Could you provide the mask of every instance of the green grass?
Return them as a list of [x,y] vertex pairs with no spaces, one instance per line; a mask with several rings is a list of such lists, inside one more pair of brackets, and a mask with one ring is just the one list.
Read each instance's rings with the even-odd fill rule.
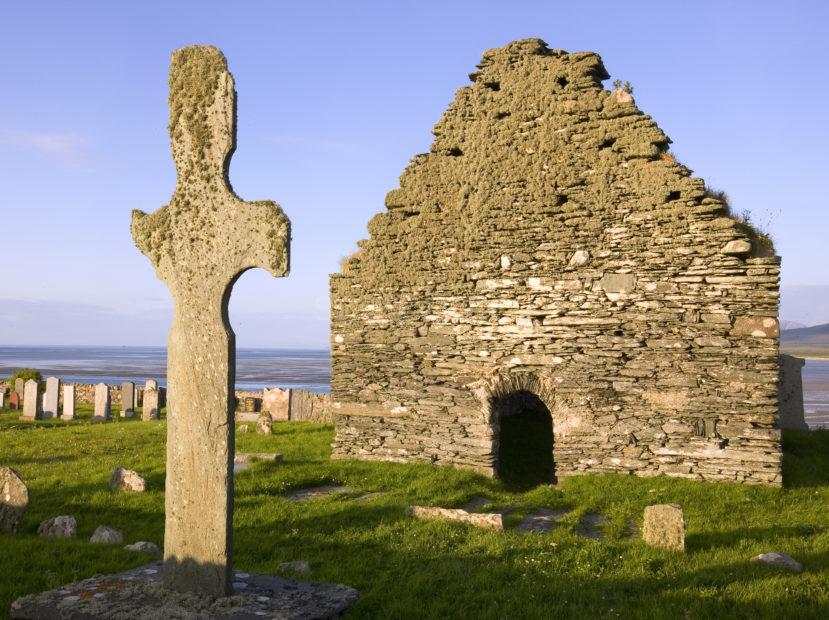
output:
[[[238,435],[239,450],[284,452],[284,464],[259,462],[237,476],[235,525],[236,569],[276,574],[280,562],[302,559],[311,563],[314,579],[357,587],[362,596],[349,618],[829,618],[829,432],[786,432],[785,489],[620,476],[566,478],[558,489],[544,484],[523,492],[512,492],[500,482],[465,471],[430,466],[328,460],[332,426],[281,422],[270,437],[250,433]],[[109,423],[18,423],[17,412],[1,411],[0,416],[0,463],[19,470],[30,487],[31,505],[18,535],[0,535],[0,616],[14,598],[96,574],[124,570],[151,559],[113,547],[91,545],[86,541],[100,523],[124,529],[126,542],[147,540],[162,544],[165,422],[120,421]],[[408,503],[459,507],[477,494],[489,498],[492,506],[516,506],[507,522],[514,525],[531,507],[572,507],[560,528],[542,536],[510,530],[500,533],[457,524],[416,521],[403,516]],[[687,554],[654,549],[627,537],[629,519],[639,521],[646,504],[676,502],[684,506],[688,527]],[[107,487],[108,474],[117,464],[136,469],[147,478],[149,489],[145,494],[112,494]],[[35,534],[40,521],[60,514],[76,515],[80,534],[76,540],[42,541]],[[284,496],[290,490],[324,483],[349,484],[352,494],[294,503]],[[747,561],[763,551],[785,551],[806,565],[804,574],[790,574]],[[580,515],[598,511],[610,516],[602,543],[577,536],[575,531]],[[384,493],[360,502],[352,498],[366,492]]]

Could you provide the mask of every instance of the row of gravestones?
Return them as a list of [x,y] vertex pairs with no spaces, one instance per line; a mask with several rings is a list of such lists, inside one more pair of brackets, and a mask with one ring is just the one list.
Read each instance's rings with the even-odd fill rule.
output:
[[[41,399],[39,382],[31,379],[24,383],[22,379],[16,379],[13,391],[10,396],[10,406],[16,409],[20,408],[21,398],[23,411],[20,420],[31,420],[59,418],[65,420],[75,419],[75,385],[63,385],[63,410],[59,415],[59,396],[61,389],[61,381],[56,377],[49,377],[46,381],[44,394]],[[143,390],[137,389],[133,382],[124,382],[121,386],[121,418],[133,418],[141,400],[142,406],[142,420],[147,421],[159,418],[160,409],[164,399],[164,388],[159,388],[157,380],[147,380]],[[100,382],[95,389],[94,409],[93,420],[106,421],[110,419],[111,399],[109,386]],[[0,391],[0,408],[5,407],[5,389]]]

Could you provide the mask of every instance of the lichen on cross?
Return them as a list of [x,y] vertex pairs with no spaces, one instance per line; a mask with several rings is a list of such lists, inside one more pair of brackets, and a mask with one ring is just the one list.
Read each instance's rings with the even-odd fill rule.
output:
[[228,179],[228,163],[235,147],[235,86],[223,55],[215,46],[189,46],[174,52],[170,72],[170,133],[178,183],[169,204],[150,214],[133,210],[131,232],[137,247],[150,259],[158,277],[168,286],[174,301],[174,318],[168,341],[168,415],[164,584],[168,587],[183,592],[199,591],[216,597],[231,594],[235,377],[235,338],[228,320],[228,303],[233,284],[244,271],[260,266],[275,276],[287,276],[289,265],[290,222],[276,203],[269,201],[244,202],[233,192]]

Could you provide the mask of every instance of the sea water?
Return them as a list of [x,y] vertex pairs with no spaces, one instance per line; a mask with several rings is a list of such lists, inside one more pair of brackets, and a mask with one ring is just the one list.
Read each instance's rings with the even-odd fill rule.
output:
[[[147,379],[154,379],[166,386],[167,347],[98,347],[52,346],[22,347],[0,346],[0,376],[8,376],[20,368],[35,368],[44,376],[56,376],[65,382],[118,384],[125,381],[133,381],[142,385]],[[317,392],[330,392],[330,355],[328,350],[258,349],[238,349],[236,360],[236,388],[242,390],[260,390],[264,387],[276,387],[300,389]]]

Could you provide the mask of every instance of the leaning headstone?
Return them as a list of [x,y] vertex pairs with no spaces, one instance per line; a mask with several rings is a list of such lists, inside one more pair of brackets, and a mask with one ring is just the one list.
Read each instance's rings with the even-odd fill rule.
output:
[[269,413],[263,411],[259,416],[257,420],[256,427],[256,433],[264,435],[272,435],[272,421]]
[[41,412],[40,407],[41,403],[39,395],[39,383],[32,379],[28,379],[24,386],[23,411],[22,419],[33,420],[41,418]]
[[132,418],[135,414],[134,406],[135,396],[135,383],[128,381],[122,383],[121,390],[121,406],[120,417],[125,418]]
[[779,414],[778,427],[786,429],[809,430],[809,427],[805,420],[803,396],[802,369],[806,362],[803,359],[781,353],[780,360],[778,391]]
[[[170,77],[170,132],[177,171],[177,187],[168,205],[150,215],[133,211],[132,233],[138,247],[151,261],[159,278],[167,284],[174,302],[173,324],[168,337],[168,409],[165,508],[164,562],[117,575],[84,581],[84,588],[100,589],[103,596],[94,601],[97,617],[140,617],[142,611],[164,607],[166,617],[192,617],[196,615],[212,618],[268,616],[338,617],[355,602],[358,595],[353,589],[316,583],[285,583],[279,579],[232,571],[232,537],[234,425],[235,340],[227,318],[231,286],[243,271],[262,266],[276,276],[288,274],[289,222],[277,205],[269,201],[244,203],[231,191],[227,176],[229,157],[235,147],[235,95],[233,83],[221,51],[213,47],[191,46],[174,53]],[[62,589],[19,599],[13,604],[13,613],[56,614],[55,607],[76,593]],[[130,582],[131,595],[98,586],[113,580]],[[60,611],[73,614],[79,607],[68,607]],[[171,590],[190,595],[180,596],[165,594]],[[232,606],[224,597],[233,594],[236,590]],[[91,607],[84,601],[84,613]]]
[[16,533],[28,506],[29,501],[28,490],[18,472],[7,467],[1,467],[0,472],[0,532],[7,533]]
[[102,383],[96,384],[95,394],[94,413],[93,420],[98,421],[108,421],[110,418],[110,411],[111,407],[110,392],[108,385]]
[[685,525],[684,514],[681,506],[674,504],[648,505],[644,511],[644,522],[642,532],[642,538],[644,542],[652,546],[681,551],[685,551]]
[[119,466],[112,471],[110,477],[109,482],[110,490],[115,491],[145,492],[146,488],[146,484],[145,479],[136,472]]
[[62,515],[43,521],[38,528],[38,535],[42,538],[74,538],[77,533],[77,522],[73,515]]
[[262,405],[262,410],[270,413],[271,417],[274,421],[284,421],[289,420],[289,416],[291,396],[292,389],[269,388],[265,388],[263,392]]
[[46,379],[46,385],[43,398],[42,417],[44,419],[58,418],[59,414],[59,410],[58,406],[59,402],[60,384],[60,380],[56,377],[50,377]]
[[25,381],[21,378],[16,378],[14,384],[14,390],[18,395],[19,398],[23,398],[25,389]]
[[235,363],[233,332],[226,319],[230,288],[242,271],[261,266],[277,277],[288,274],[289,221],[276,204],[269,201],[244,203],[230,190],[226,170],[234,139],[234,85],[221,52],[211,47],[189,47],[175,52],[170,80],[171,121],[170,128],[177,171],[177,187],[169,204],[151,215],[133,211],[132,232],[137,246],[151,261],[159,278],[167,284],[174,301],[174,321],[169,335],[167,380],[169,389],[164,582],[171,589],[186,592],[197,590],[220,597],[231,593],[232,482]]
[[61,418],[65,420],[71,420],[75,418],[75,385],[63,385],[63,397],[62,414]]
[[146,421],[159,419],[159,391],[157,387],[151,387],[148,381],[148,385],[144,390],[143,395],[142,420]]

